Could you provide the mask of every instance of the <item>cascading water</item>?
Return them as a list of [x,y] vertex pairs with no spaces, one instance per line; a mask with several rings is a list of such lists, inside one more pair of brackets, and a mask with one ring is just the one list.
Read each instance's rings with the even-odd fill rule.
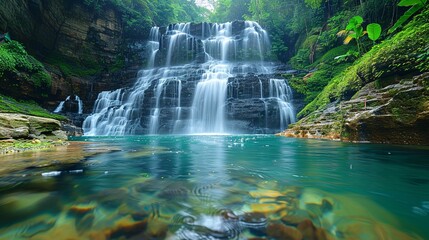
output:
[[65,102],[70,100],[70,96],[67,96],[65,100],[60,102],[59,104],[53,112],[55,113],[59,113],[63,110]]
[[220,24],[202,23],[198,24],[184,23],[170,25],[166,28],[152,27],[147,45],[148,55],[148,68],[140,71],[136,83],[131,87],[100,93],[95,103],[93,113],[85,119],[83,126],[86,135],[119,135],[176,133],[180,134],[197,133],[268,133],[282,130],[295,121],[293,108],[290,102],[292,95],[288,84],[275,70],[276,64],[263,61],[271,48],[266,31],[261,28],[258,23],[249,21],[237,21]]
[[[62,100],[53,112],[55,113],[59,113],[64,111],[64,105],[68,102],[73,102],[73,100],[76,105],[77,103],[77,108],[76,112],[79,114],[82,114],[83,112],[83,103],[79,96],[75,95],[74,101],[73,99],[72,101],[71,96],[67,96],[67,97],[63,102]],[[71,112],[69,108],[67,111],[70,112]]]

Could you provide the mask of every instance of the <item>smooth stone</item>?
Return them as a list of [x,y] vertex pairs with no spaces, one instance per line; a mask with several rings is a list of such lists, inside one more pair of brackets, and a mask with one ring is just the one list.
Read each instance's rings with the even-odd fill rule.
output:
[[152,219],[148,222],[145,234],[146,235],[150,237],[150,239],[165,239],[166,234],[167,236],[168,228],[168,224],[164,222],[157,219]]
[[49,216],[48,215],[48,219],[44,219],[44,217],[39,217],[34,220],[34,222],[30,222],[29,224],[25,226],[24,230],[21,234],[21,236],[26,238],[30,238],[40,233],[49,231],[51,228],[55,226],[56,220]]
[[299,215],[289,215],[282,217],[281,221],[287,225],[296,226],[297,226],[302,222],[309,219],[308,218],[308,217],[303,216]]
[[264,198],[262,197],[274,198],[278,197],[283,196],[283,194],[277,191],[272,190],[268,190],[260,189],[256,191],[252,191],[248,193],[254,198]]
[[267,218],[265,214],[260,212],[249,212],[248,213],[244,213],[244,214],[239,216],[239,220],[242,225],[249,227],[254,227],[258,228],[261,227],[265,227],[267,223]]
[[72,213],[80,215],[82,215],[92,211],[95,209],[95,204],[90,203],[88,204],[80,204],[72,206],[69,211]]
[[80,233],[90,230],[94,222],[95,218],[94,214],[90,213],[91,214],[87,214],[82,217],[77,218],[75,222],[75,226],[76,230]]
[[117,223],[113,228],[105,230],[104,234],[108,239],[117,238],[121,238],[123,237],[128,238],[141,233],[144,232],[148,224],[147,220],[139,221],[136,222],[129,219],[122,219],[117,222]]
[[290,227],[280,223],[272,223],[268,225],[267,230],[267,235],[275,239],[280,240],[299,240],[303,239],[303,236],[300,231],[299,232],[296,228]]
[[272,204],[264,203],[257,203],[255,204],[251,204],[250,206],[252,211],[254,212],[271,213],[275,213],[284,209],[286,209],[287,205],[285,204],[280,204],[270,203]]

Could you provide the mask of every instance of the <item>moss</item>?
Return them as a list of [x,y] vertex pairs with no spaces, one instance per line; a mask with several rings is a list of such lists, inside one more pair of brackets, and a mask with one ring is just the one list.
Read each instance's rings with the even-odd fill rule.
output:
[[117,72],[123,69],[125,65],[125,60],[124,56],[120,55],[116,57],[114,64],[112,64],[109,68],[109,72]]
[[59,53],[52,53],[46,60],[46,62],[52,65],[57,66],[66,77],[73,76],[82,77],[94,75],[98,74],[103,70],[103,65],[100,63],[93,57],[89,53],[83,54],[81,59],[73,59],[69,57],[64,56]]
[[[416,17],[400,32],[391,38],[374,47],[343,72],[336,75],[316,98],[303,109],[298,115],[299,118],[306,116],[310,113],[325,106],[327,104],[339,100],[348,99],[362,87],[366,84],[377,80],[380,81],[389,76],[396,74],[405,74],[411,72],[419,71],[417,64],[429,65],[429,60],[422,60],[417,57],[426,51],[425,47],[429,44],[429,24],[427,20],[429,17],[429,11],[427,6],[425,11]],[[382,81],[378,85],[383,86]]]
[[51,77],[46,71],[42,63],[41,63],[27,53],[23,46],[17,41],[9,41],[11,42],[1,43],[0,46],[0,78],[4,77],[8,73],[16,73],[20,72],[27,76],[28,81],[33,82],[36,87],[49,87],[51,84]]
[[308,103],[314,100],[317,96],[331,80],[335,76],[346,69],[346,68],[352,64],[344,61],[340,62],[336,60],[335,61],[335,57],[344,54],[352,48],[345,46],[340,46],[329,51],[322,56],[312,67],[317,69],[311,76],[304,80],[302,75],[298,76],[294,76],[290,78],[289,82],[292,88],[299,93],[305,95],[305,102]]
[[19,113],[36,116],[55,119],[62,121],[68,120],[67,119],[67,118],[61,115],[53,114],[42,108],[34,102],[30,101],[17,101],[14,99],[0,94],[0,112],[7,113]]

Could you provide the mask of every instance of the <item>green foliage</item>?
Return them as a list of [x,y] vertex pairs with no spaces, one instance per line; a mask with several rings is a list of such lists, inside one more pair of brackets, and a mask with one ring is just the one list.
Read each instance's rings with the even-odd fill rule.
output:
[[250,15],[249,9],[250,1],[251,0],[217,0],[216,3],[215,7],[215,11],[211,14],[210,19],[213,22],[224,22],[236,20],[244,20],[246,16]]
[[381,35],[382,30],[381,25],[380,25],[376,23],[372,23],[367,26],[367,31],[369,39],[373,40],[371,41],[376,41]]
[[17,101],[14,99],[0,94],[0,113],[19,113],[36,116],[42,117],[51,118],[63,121],[67,120],[67,118],[61,115],[53,114],[42,108],[36,103],[32,101]]
[[364,51],[361,43],[360,40],[364,35],[368,33],[368,37],[375,42],[381,35],[382,30],[380,25],[376,23],[372,23],[367,26],[367,30],[365,32],[362,24],[364,19],[360,16],[353,16],[355,17],[351,18],[345,30],[340,31],[337,35],[340,36],[347,35],[347,36],[344,41],[344,44],[349,44],[349,42],[353,39],[355,39],[357,43],[358,51],[361,55]]
[[423,9],[427,2],[427,0],[403,0],[397,5],[399,6],[408,7],[412,7],[406,11],[389,30],[388,33],[390,34],[394,32],[406,22],[408,21],[408,19],[422,9]]
[[323,1],[324,0],[304,0],[307,5],[314,9],[319,8]]
[[93,75],[100,73],[103,67],[102,63],[99,62],[95,59],[89,54],[83,54],[82,58],[78,60],[69,58],[57,53],[52,53],[46,60],[47,63],[57,66],[66,77],[72,76],[83,77]]
[[103,10],[107,7],[112,7],[121,12],[123,19],[125,36],[132,38],[140,38],[145,36],[149,30],[150,27],[154,25],[161,26],[166,26],[169,24],[179,22],[194,22],[203,21],[208,14],[207,10],[196,5],[194,0],[80,0],[87,6],[93,9],[98,14],[103,14]]
[[29,77],[29,81],[33,82],[36,87],[49,87],[51,84],[51,77],[46,71],[43,65],[33,57],[27,54],[26,50],[24,48],[19,42],[15,41],[8,41],[0,44],[0,79],[7,73],[17,73],[21,72],[27,74]]
[[352,65],[342,72],[336,75],[316,98],[303,109],[298,115],[298,117],[304,117],[314,111],[322,108],[331,102],[343,99],[349,99],[364,85],[369,83],[378,81],[378,84],[383,85],[383,79],[387,79],[387,77],[396,74],[404,74],[412,72],[420,72],[428,69],[429,61],[428,55],[429,37],[429,22],[426,21],[429,19],[429,9],[426,9],[405,27],[405,29],[397,34],[392,38],[385,41],[373,47],[369,52],[365,54]]
[[350,51],[351,46],[343,45],[332,49],[326,53],[311,66],[318,69],[305,77],[301,75],[292,77],[289,82],[293,89],[300,93],[304,96],[306,104],[307,103],[311,102],[323,89],[331,80],[331,79],[351,65],[351,61],[339,61],[335,58],[339,55],[343,55],[348,51]]

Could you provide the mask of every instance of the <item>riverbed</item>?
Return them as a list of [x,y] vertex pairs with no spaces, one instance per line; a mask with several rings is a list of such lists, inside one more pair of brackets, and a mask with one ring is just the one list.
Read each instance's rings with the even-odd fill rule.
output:
[[[280,238],[286,236],[302,237],[314,236],[318,239],[429,239],[429,148],[423,147],[348,143],[276,137],[271,135],[170,135],[164,136],[102,137],[79,137],[71,140],[85,143],[80,151],[92,152],[96,149],[105,149],[94,154],[79,154],[79,161],[63,164],[16,169],[0,176],[0,239],[223,239]],[[63,148],[61,158],[76,157],[76,148]],[[41,161],[56,155],[41,152],[30,159]]]

